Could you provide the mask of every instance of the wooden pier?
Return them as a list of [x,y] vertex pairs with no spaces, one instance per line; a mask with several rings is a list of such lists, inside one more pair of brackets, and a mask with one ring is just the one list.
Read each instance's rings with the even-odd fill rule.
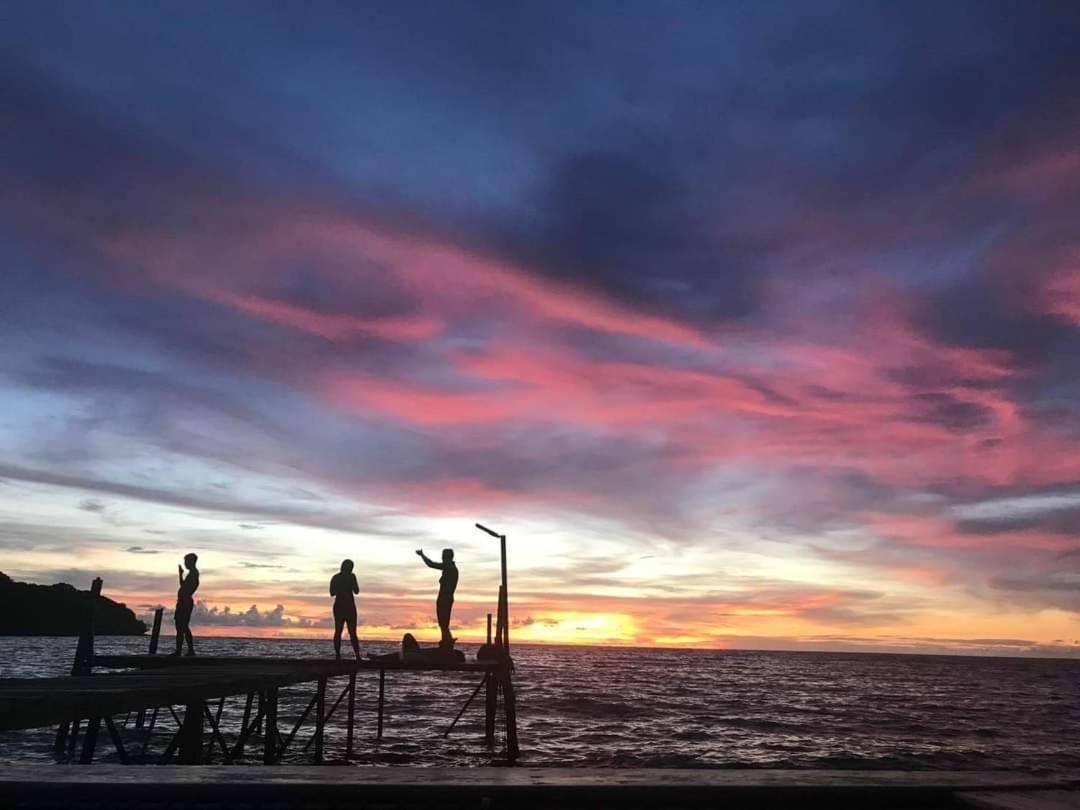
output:
[[[424,662],[352,661],[228,657],[182,658],[159,656],[94,656],[93,666],[126,671],[58,677],[0,680],[0,731],[57,726],[56,754],[73,758],[79,733],[83,731],[78,761],[89,764],[94,758],[102,724],[106,729],[121,762],[147,761],[147,751],[132,752],[125,746],[116,717],[136,715],[136,726],[151,735],[161,712],[175,721],[173,737],[157,761],[169,761],[175,755],[180,763],[197,764],[206,759],[207,739],[225,764],[240,758],[248,741],[261,730],[264,764],[279,763],[304,723],[313,726],[313,762],[322,763],[326,724],[340,708],[346,714],[345,759],[354,752],[357,677],[365,673],[378,674],[376,740],[384,736],[386,673],[449,672],[478,673],[481,677],[462,714],[481,688],[490,684],[494,699],[486,701],[485,742],[493,747],[500,694],[507,724],[507,759],[516,760],[516,717],[510,668],[503,662],[432,664]],[[307,684],[314,687],[307,707],[287,734],[279,730],[278,695],[282,688]],[[232,697],[245,700],[241,726],[228,733],[221,718],[224,702]]]
[[[279,764],[305,722],[314,728],[301,754],[313,748],[312,762],[323,764],[327,723],[344,704],[345,726],[344,762],[354,753],[358,680],[367,673],[378,676],[376,739],[384,737],[386,674],[446,672],[479,674],[481,679],[443,735],[448,736],[482,690],[485,694],[485,742],[493,755],[500,704],[505,724],[505,760],[513,764],[520,757],[513,678],[514,665],[509,653],[509,615],[506,576],[505,537],[480,526],[501,541],[502,573],[494,637],[489,613],[485,660],[465,662],[431,649],[425,653],[360,660],[210,656],[186,657],[157,655],[163,609],[156,610],[148,655],[96,655],[94,648],[93,605],[102,588],[102,579],[94,579],[89,594],[85,629],[80,636],[70,677],[0,679],[0,731],[57,726],[54,748],[58,760],[88,764],[94,760],[103,725],[121,763],[144,762],[202,764],[214,757],[227,765],[242,760],[248,742],[261,737],[263,764]],[[313,691],[306,707],[287,734],[279,726],[279,690],[309,684]],[[164,752],[150,753],[149,744],[160,715],[166,724],[172,719],[172,734]],[[239,727],[226,730],[222,711],[230,698],[245,700]],[[124,733],[132,716],[140,750],[129,750],[132,732]]]

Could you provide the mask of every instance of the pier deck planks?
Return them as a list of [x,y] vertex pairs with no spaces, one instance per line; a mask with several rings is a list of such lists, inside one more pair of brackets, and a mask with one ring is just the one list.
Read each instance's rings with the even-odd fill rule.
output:
[[130,671],[48,678],[0,679],[0,731],[34,728],[58,724],[76,717],[97,717],[241,694],[349,675],[355,672],[384,670],[426,672],[485,672],[495,666],[488,663],[465,663],[446,666],[400,662],[342,661],[317,659],[169,658],[165,656],[96,656],[94,665],[109,668],[138,667]]

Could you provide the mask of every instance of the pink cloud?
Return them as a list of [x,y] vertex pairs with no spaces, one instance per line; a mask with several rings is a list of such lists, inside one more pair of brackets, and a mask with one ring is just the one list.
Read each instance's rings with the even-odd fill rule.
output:
[[263,320],[336,341],[346,340],[358,336],[371,336],[390,341],[405,342],[417,342],[433,338],[441,332],[442,324],[435,318],[416,316],[361,317],[324,312],[255,294],[243,294],[209,286],[191,287],[187,290],[203,298]]

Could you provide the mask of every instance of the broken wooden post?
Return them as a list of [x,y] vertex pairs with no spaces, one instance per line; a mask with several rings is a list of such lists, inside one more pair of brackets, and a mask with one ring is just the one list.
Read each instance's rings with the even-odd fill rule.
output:
[[[80,633],[71,672],[72,676],[90,674],[92,665],[94,630],[93,618],[97,599],[102,589],[103,580],[99,577],[93,580],[89,592],[83,627]],[[80,720],[76,717],[73,722],[73,732],[69,735],[69,722],[59,724],[54,742],[54,752],[62,754],[66,745],[73,750]],[[93,756],[93,744],[85,751],[85,739],[83,756]],[[94,730],[95,742],[97,729]]]
[[[163,608],[159,607],[155,611],[151,634],[149,642],[149,655],[155,655],[157,651],[160,634],[163,612]],[[139,730],[143,728],[145,721],[146,709],[140,709],[137,714],[135,727]]]
[[158,607],[155,611],[149,646],[149,654],[154,656],[157,652],[161,629],[163,611],[163,607]]

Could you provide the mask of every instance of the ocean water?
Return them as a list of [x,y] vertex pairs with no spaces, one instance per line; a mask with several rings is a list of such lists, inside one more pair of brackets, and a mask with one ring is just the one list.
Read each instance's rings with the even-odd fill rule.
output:
[[[516,646],[514,650],[523,764],[541,766],[883,768],[922,769],[1080,769],[1080,661],[932,656]],[[356,763],[483,766],[490,758],[482,742],[483,702],[480,695],[449,739],[442,735],[479,680],[476,674],[389,673],[387,677],[387,719],[382,744],[374,743],[377,674],[361,673],[358,685]],[[75,639],[0,638],[0,677],[35,677],[67,673],[74,651]],[[327,655],[330,642],[304,640],[199,639],[200,653],[317,657]],[[0,762],[51,762],[52,729],[0,734]],[[286,734],[311,697],[311,685],[282,690],[279,727]],[[327,726],[326,759],[340,758],[344,740],[343,707]],[[144,652],[146,639],[101,638],[97,643],[98,652]],[[149,750],[163,750],[175,725],[164,711]],[[243,698],[232,698],[222,708],[225,726],[235,728],[243,709]],[[309,761],[300,751],[310,735],[310,725],[299,732],[287,761]],[[390,652],[396,645],[371,642],[364,652]],[[344,685],[331,683],[327,701],[333,702]]]

